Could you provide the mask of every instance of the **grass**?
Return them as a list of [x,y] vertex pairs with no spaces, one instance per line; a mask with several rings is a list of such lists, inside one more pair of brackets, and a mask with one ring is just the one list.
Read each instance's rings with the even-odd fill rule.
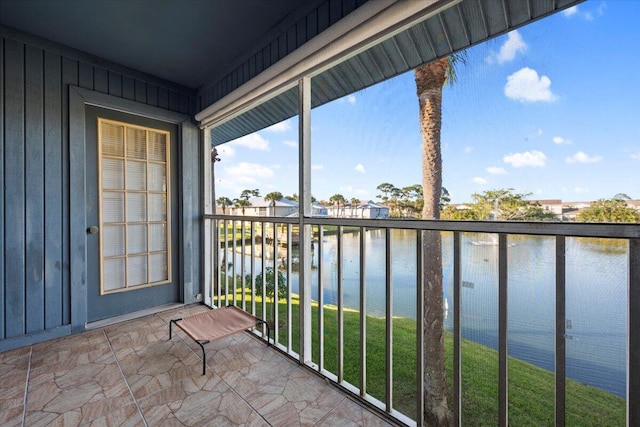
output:
[[[462,349],[462,418],[464,426],[483,426],[496,425],[498,416],[498,356],[497,351],[463,338],[461,345]],[[554,426],[554,374],[529,363],[509,357],[509,424],[516,426]],[[566,383],[566,426],[617,426],[625,424],[625,399],[567,378]],[[415,419],[416,377],[416,336],[415,321],[404,318],[393,318],[393,396],[394,408]],[[367,356],[366,362],[367,380],[366,387],[367,393],[381,401],[385,400],[385,349],[386,320],[367,316],[366,321],[366,334]],[[360,314],[356,311],[344,309],[344,379],[355,386],[360,385]],[[334,373],[337,369],[337,311],[335,307],[324,306],[324,369]],[[318,305],[313,305],[312,310],[312,360],[319,364],[318,331]],[[451,389],[453,350],[453,340],[451,334],[445,334],[445,343],[448,381]],[[281,301],[278,305],[279,329],[286,330],[286,303]],[[292,324],[297,326],[299,317],[299,300],[295,295],[292,299]],[[299,338],[295,326],[292,331],[292,349],[298,352]],[[262,304],[259,296],[256,300],[256,316],[262,316]],[[273,310],[274,302],[267,302],[268,318]],[[279,342],[286,346],[286,335],[279,335]]]

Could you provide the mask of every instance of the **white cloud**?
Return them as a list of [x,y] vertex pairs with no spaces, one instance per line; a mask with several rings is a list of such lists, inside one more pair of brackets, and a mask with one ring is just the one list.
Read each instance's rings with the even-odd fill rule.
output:
[[590,191],[589,188],[583,187],[575,187],[574,191],[577,193],[588,193]]
[[217,153],[218,151],[218,156],[221,160],[222,161],[232,158],[235,156],[235,149],[229,144],[224,144],[216,147]]
[[593,21],[594,19],[603,15],[606,7],[606,4],[603,0],[596,9],[591,11],[585,11],[577,6],[573,6],[567,9],[562,12],[564,16],[568,18],[579,17],[587,21]]
[[538,129],[537,133],[539,134],[537,135],[542,135],[543,134],[543,130],[542,129]]
[[257,133],[253,133],[240,138],[228,143],[235,147],[239,146],[248,148],[254,150],[266,151],[270,151],[269,142]]
[[360,164],[356,165],[355,170],[360,173],[364,174],[366,173],[366,169],[365,168],[362,164],[358,163]]
[[527,48],[527,44],[523,40],[520,34],[517,30],[515,30],[508,33],[508,37],[504,44],[502,45],[498,54],[497,55],[497,61],[501,64],[512,61],[518,53],[523,53]]
[[508,33],[507,38],[500,48],[499,52],[491,51],[485,59],[485,62],[492,64],[497,61],[500,64],[506,63],[514,60],[518,53],[524,53],[528,47],[517,30],[515,30]]
[[353,192],[353,187],[349,185],[345,186],[343,186],[339,187],[339,191],[346,193],[347,192]]
[[357,99],[355,95],[352,94],[344,96],[337,101],[343,103],[345,102],[349,103],[351,105],[355,105],[357,101]]
[[485,178],[479,177],[475,177],[471,180],[476,184],[483,185],[487,183],[487,180]]
[[468,154],[474,151],[474,148],[470,146],[466,146],[464,149],[464,153]]
[[601,156],[590,156],[585,153],[581,151],[579,151],[571,157],[567,157],[566,160],[567,163],[586,163],[584,164],[600,162],[599,161],[603,159],[602,158]]
[[322,170],[324,169],[324,165],[318,164],[311,166],[311,170]]
[[295,148],[299,147],[298,146],[298,142],[293,140],[286,140],[282,141],[282,145],[283,144],[290,147]]
[[292,129],[291,125],[290,120],[286,120],[281,122],[280,122],[273,125],[264,129],[265,131],[278,133],[285,132]]
[[504,168],[500,167],[490,167],[486,168],[486,170],[488,173],[496,175],[502,175],[507,174],[507,172]]
[[557,136],[552,139],[552,140],[554,143],[559,145],[564,144],[570,144],[573,142],[569,139],[564,139],[563,137]]
[[546,162],[546,158],[545,154],[541,152],[536,150],[526,152],[509,154],[504,156],[503,161],[511,165],[516,168],[523,167],[544,167]]
[[640,159],[640,153],[634,153],[636,154],[631,154],[631,158],[636,159]]
[[224,168],[224,172],[238,182],[247,183],[253,183],[257,182],[257,179],[262,179],[274,177],[274,173],[271,168],[258,164],[245,162],[241,162],[236,165],[229,166]]
[[525,67],[507,77],[507,82],[504,88],[505,96],[511,99],[525,103],[534,102],[552,102],[556,100],[556,96],[550,91],[551,80],[546,76],[539,76],[536,70]]

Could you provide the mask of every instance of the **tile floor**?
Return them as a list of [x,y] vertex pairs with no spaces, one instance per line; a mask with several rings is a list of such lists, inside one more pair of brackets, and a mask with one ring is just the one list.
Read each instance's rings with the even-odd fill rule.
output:
[[6,352],[0,354],[0,426],[205,426],[346,426],[353,425],[382,426],[391,424],[351,399],[325,381],[245,332],[207,345],[207,373],[202,376],[201,349],[180,331],[168,341],[168,323],[171,319],[206,310],[204,306],[196,305],[171,310],[75,335]]

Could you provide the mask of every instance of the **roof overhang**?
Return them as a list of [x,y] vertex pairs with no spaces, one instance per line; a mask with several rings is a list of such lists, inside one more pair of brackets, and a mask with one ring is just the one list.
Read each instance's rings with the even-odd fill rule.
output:
[[318,106],[411,70],[420,65],[465,49],[577,4],[584,0],[516,0],[494,1],[464,0],[435,0],[416,2],[381,0],[367,3],[346,18],[247,83],[202,111],[195,116],[202,126],[212,128],[211,141],[215,146],[258,130],[298,114],[298,96],[295,88],[298,80],[305,76],[311,76],[312,107]]

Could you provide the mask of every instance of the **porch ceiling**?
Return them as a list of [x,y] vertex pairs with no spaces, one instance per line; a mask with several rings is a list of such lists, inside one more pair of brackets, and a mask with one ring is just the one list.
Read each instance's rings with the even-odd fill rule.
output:
[[290,24],[296,13],[318,3],[318,0],[145,0],[123,1],[79,0],[0,0],[0,24],[29,33],[128,67],[195,89],[224,75],[237,60],[270,36],[272,31],[281,25]]

